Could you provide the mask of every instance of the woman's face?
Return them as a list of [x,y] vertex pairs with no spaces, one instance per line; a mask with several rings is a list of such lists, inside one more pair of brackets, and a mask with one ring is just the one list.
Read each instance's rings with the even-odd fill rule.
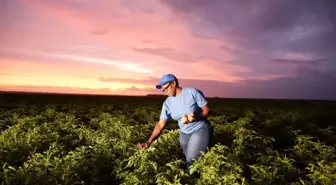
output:
[[166,84],[162,86],[162,91],[163,91],[165,95],[169,96],[173,96],[174,94],[174,83],[170,82],[166,83]]

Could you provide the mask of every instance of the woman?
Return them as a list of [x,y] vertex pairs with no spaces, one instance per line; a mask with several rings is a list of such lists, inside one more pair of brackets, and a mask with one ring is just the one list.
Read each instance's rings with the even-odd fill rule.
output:
[[161,78],[159,83],[155,88],[160,89],[169,97],[164,102],[162,108],[159,121],[156,125],[149,139],[145,143],[139,144],[139,149],[147,148],[160,133],[164,128],[168,119],[172,119],[177,120],[180,130],[180,134],[179,141],[186,159],[187,167],[190,174],[190,165],[192,164],[192,160],[200,157],[200,151],[206,151],[210,145],[213,133],[213,128],[207,119],[210,109],[206,100],[202,92],[194,88],[183,88],[179,86],[177,78],[171,74],[166,74]]

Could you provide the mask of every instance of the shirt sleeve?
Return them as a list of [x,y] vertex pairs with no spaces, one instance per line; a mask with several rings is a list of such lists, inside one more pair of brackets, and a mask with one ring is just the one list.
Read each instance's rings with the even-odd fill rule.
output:
[[162,119],[167,120],[171,118],[171,114],[170,113],[169,108],[166,103],[165,101],[162,106],[160,117],[160,119]]
[[201,93],[203,92],[197,89],[195,89],[194,92],[194,97],[196,102],[199,107],[202,107],[206,105],[207,103],[208,105],[208,102],[205,97],[203,93]]

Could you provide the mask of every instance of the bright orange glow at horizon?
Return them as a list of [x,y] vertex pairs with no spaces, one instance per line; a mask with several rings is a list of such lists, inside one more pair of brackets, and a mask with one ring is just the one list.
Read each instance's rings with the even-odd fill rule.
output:
[[[49,87],[56,87],[56,89],[60,89],[65,88],[72,89],[72,91],[78,90],[80,91],[75,93],[86,93],[90,89],[98,92],[103,89],[103,94],[112,94],[118,92],[122,92],[127,89],[135,88],[142,89],[150,89],[152,86],[144,84],[137,84],[125,82],[112,81],[106,82],[98,79],[99,75],[103,76],[118,76],[118,78],[123,79],[122,72],[119,77],[117,72],[113,75],[111,75],[111,71],[116,70],[112,68],[106,69],[104,74],[104,70],[99,70],[100,74],[94,71],[90,74],[86,73],[88,70],[97,68],[96,64],[76,65],[73,63],[65,63],[61,64],[57,63],[51,63],[45,66],[43,62],[12,60],[6,60],[8,63],[5,68],[0,65],[4,70],[2,70],[0,75],[1,83],[1,88],[8,90],[15,87],[24,88],[24,91],[30,91],[29,86],[35,92],[37,86],[39,90],[43,89],[43,92],[55,92],[55,89]],[[62,93],[66,93],[63,89]],[[28,63],[30,65],[24,65]]]

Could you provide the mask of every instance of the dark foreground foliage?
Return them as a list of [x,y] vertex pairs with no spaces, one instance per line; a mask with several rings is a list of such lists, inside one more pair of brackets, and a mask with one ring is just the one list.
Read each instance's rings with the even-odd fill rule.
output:
[[305,185],[336,185],[336,102],[318,101],[240,99],[208,99],[213,110],[209,119],[216,129],[212,148],[193,164],[193,175],[188,176],[178,140],[179,132],[176,122],[170,121],[162,135],[147,150],[137,151],[137,144],[146,140],[151,133],[159,116],[164,97],[131,97],[36,95],[4,94],[0,96],[0,184],[101,184],[200,184],[204,185],[215,184],[255,184],[259,185],[278,184]]

